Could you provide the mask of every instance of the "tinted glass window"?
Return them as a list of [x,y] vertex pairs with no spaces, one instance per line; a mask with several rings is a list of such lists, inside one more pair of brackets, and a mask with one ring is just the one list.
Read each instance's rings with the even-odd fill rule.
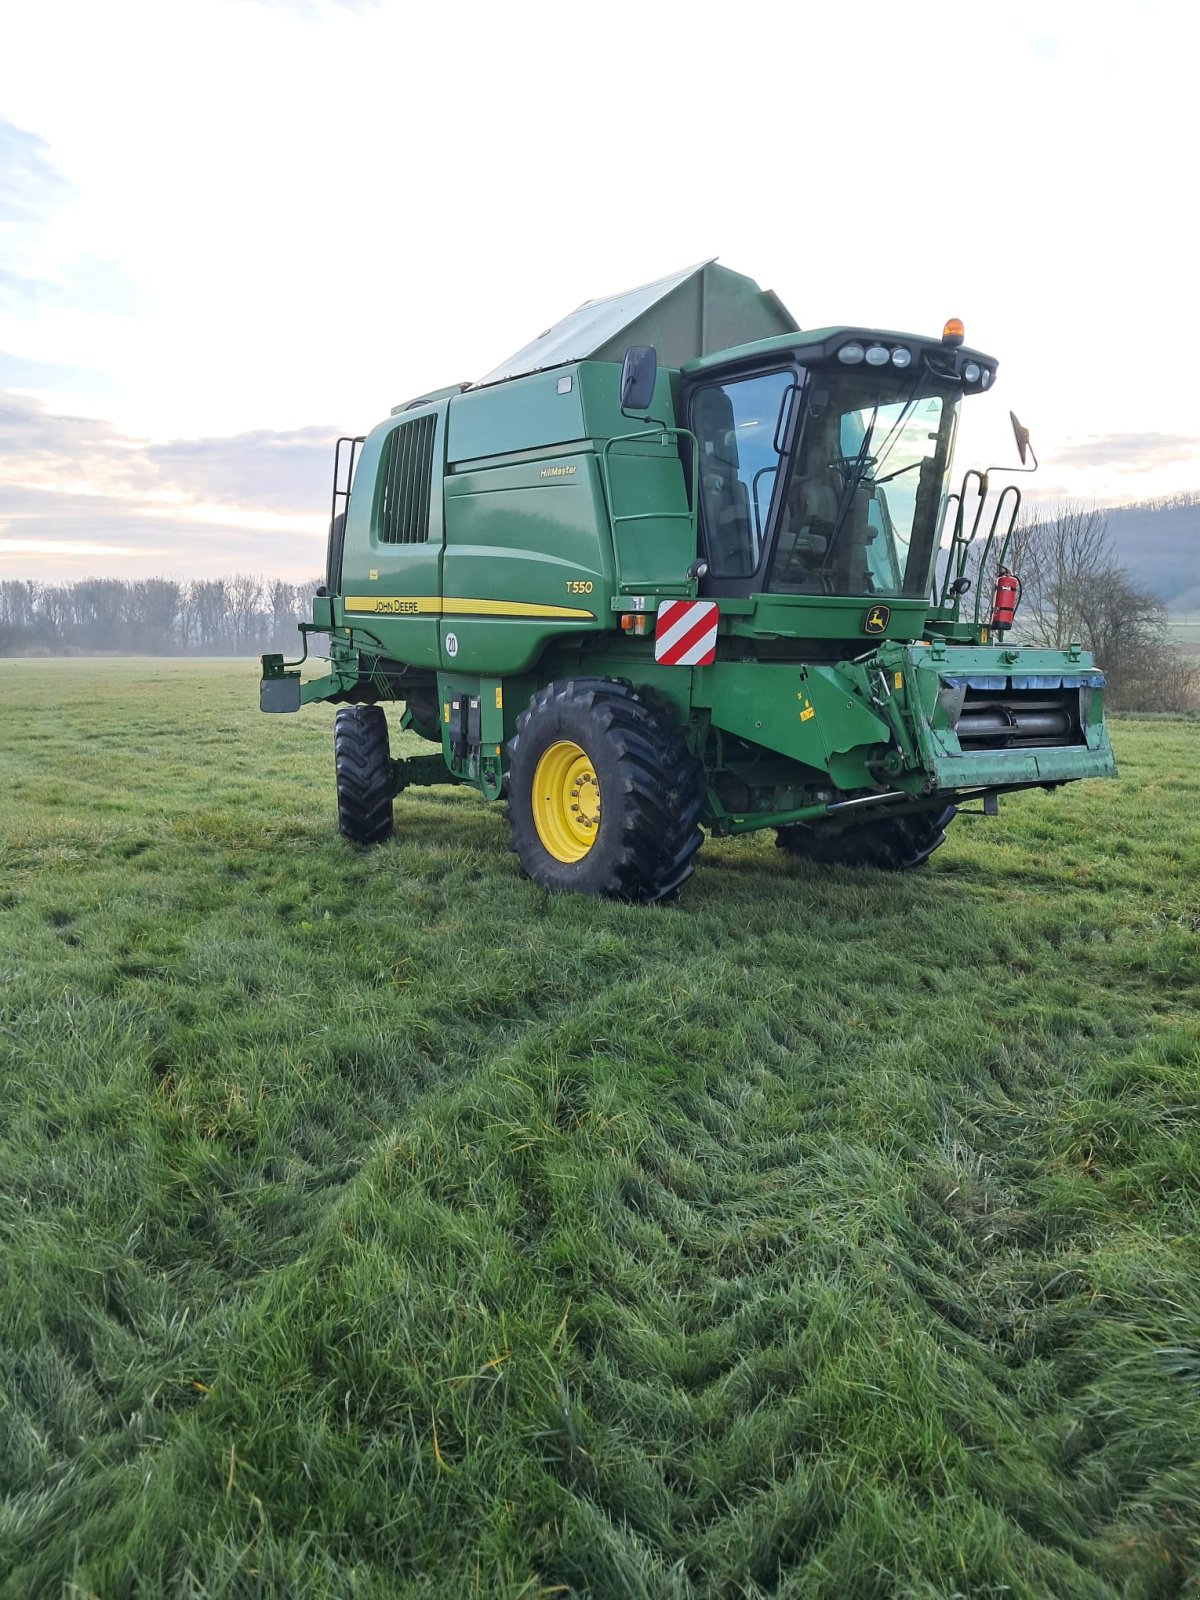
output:
[[777,541],[768,587],[772,592],[844,595],[921,595],[929,593],[932,560],[943,504],[959,394],[934,378],[857,370],[826,374],[808,389],[808,400],[780,502]]
[[707,556],[711,574],[717,577],[746,577],[758,570],[780,459],[776,444],[782,433],[778,425],[785,398],[795,379],[791,372],[781,371],[707,386],[697,391],[692,406],[692,426],[699,444],[699,487]]

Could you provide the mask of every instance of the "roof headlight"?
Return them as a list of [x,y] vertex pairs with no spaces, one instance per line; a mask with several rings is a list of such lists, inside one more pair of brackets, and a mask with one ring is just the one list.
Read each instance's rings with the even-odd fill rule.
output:
[[982,374],[981,382],[984,389],[988,388],[992,377],[991,369],[984,368]]
[[981,376],[981,368],[978,363],[972,362],[967,362],[962,369],[962,375],[965,382],[969,384],[973,384],[979,381]]
[[845,364],[856,364],[863,361],[865,354],[864,347],[859,343],[853,342],[845,345],[838,351],[838,359]]
[[911,364],[912,358],[912,352],[906,348],[901,347],[894,350],[891,355],[891,361],[894,366],[901,369],[906,368]]
[[875,367],[886,365],[890,359],[890,351],[882,345],[872,345],[866,349],[865,356],[867,364]]

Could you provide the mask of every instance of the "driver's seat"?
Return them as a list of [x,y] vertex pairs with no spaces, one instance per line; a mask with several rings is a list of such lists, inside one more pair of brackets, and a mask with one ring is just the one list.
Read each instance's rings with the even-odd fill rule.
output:
[[694,427],[701,444],[699,475],[709,562],[714,573],[723,576],[748,576],[754,569],[749,493],[738,474],[739,466],[734,411],[729,397],[718,387],[703,390],[697,400]]

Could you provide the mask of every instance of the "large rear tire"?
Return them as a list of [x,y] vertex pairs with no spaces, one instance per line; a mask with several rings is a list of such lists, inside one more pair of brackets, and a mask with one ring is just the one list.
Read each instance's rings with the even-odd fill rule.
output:
[[508,804],[513,844],[524,874],[551,891],[581,893],[641,903],[657,902],[675,893],[691,874],[703,836],[697,822],[702,802],[701,771],[671,715],[629,687],[608,679],[573,679],[552,683],[534,695],[509,744]]
[[945,830],[956,814],[956,807],[949,805],[940,811],[917,812],[907,816],[860,823],[839,833],[823,835],[801,825],[777,829],[777,846],[821,863],[896,871],[911,870],[923,864],[945,840]]
[[393,800],[387,723],[383,710],[374,704],[341,707],[336,714],[334,728],[334,753],[339,829],[344,836],[361,846],[381,843],[391,835],[393,828]]

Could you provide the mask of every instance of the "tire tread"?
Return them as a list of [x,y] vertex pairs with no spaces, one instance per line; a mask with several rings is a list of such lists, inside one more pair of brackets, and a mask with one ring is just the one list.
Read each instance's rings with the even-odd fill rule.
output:
[[[583,891],[646,905],[673,896],[692,874],[695,856],[704,838],[697,821],[703,801],[702,771],[670,713],[644,693],[613,679],[574,678],[556,681],[535,693],[518,719],[515,735],[509,742],[510,772],[520,775],[524,762],[522,743],[539,720],[557,711],[567,711],[585,729],[605,736],[619,765],[623,790],[623,813],[620,844],[610,852],[596,880],[578,885]],[[545,852],[510,783],[508,805],[514,847],[525,875],[559,888],[541,868]]]
[[891,871],[909,871],[921,866],[945,841],[945,831],[956,814],[957,807],[948,804],[941,812],[932,811],[863,823],[840,834],[821,835],[799,825],[777,829],[777,847],[824,864],[874,868]]
[[360,845],[378,844],[391,836],[393,829],[393,802],[387,722],[382,708],[376,705],[353,705],[340,708],[335,717],[333,740],[339,828],[343,836]]

